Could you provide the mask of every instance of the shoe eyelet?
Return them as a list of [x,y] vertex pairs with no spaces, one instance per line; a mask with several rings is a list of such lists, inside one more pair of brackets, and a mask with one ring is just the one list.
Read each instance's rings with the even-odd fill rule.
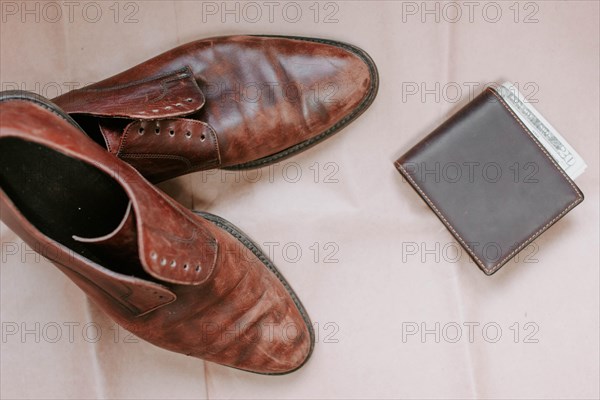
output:
[[160,135],[160,128],[156,127],[158,128],[155,128],[155,133],[156,135]]
[[139,135],[143,135],[144,133],[144,128],[142,127],[140,127],[138,131]]
[[196,265],[195,270],[196,272],[200,272],[201,271],[201,267],[200,265]]
[[190,103],[194,101],[193,100],[192,98],[187,98],[186,101]]
[[192,133],[189,131],[188,130],[185,134],[185,137],[189,139],[190,138],[192,137]]
[[184,264],[183,267],[184,270],[187,270],[188,268],[188,264]]
[[174,268],[175,266],[176,268],[177,263],[174,259],[170,264],[170,267]]
[[166,258],[162,258],[160,262],[161,267],[162,266],[166,266],[167,262]]
[[200,137],[201,141],[204,142],[206,138],[205,134],[202,134]]
[[175,134],[175,133],[173,129],[172,128],[169,132],[169,134],[172,138]]
[[153,260],[157,260],[158,256],[158,254],[154,251],[153,250],[150,254],[151,259]]

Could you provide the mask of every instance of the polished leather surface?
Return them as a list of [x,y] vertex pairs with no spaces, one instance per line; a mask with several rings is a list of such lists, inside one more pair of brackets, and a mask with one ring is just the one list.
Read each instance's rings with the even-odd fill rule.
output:
[[437,215],[485,273],[491,275],[550,226],[583,200],[583,195],[576,185],[553,160],[492,88],[488,89],[467,105],[400,158],[395,165]]
[[[262,36],[229,36],[201,40],[182,45],[115,76],[87,87],[64,94],[53,101],[78,120],[84,116],[96,118],[108,149],[131,164],[151,180],[158,181],[194,171],[218,167],[259,167],[287,157],[307,148],[341,129],[364,111],[374,99],[378,86],[378,77],[374,63],[364,51],[343,43],[318,39]],[[121,144],[129,129],[143,121],[150,125],[158,119],[159,132],[147,131],[126,149]],[[183,118],[187,121],[176,121],[173,117]],[[198,125],[191,124],[190,120],[199,121]]]
[[[235,231],[196,215],[169,198],[142,178],[136,170],[104,150],[75,127],[43,106],[29,100],[13,99],[0,102],[0,147],[9,137],[35,143],[92,166],[116,181],[125,192],[130,202],[127,212],[113,232],[102,237],[74,239],[105,253],[111,265],[101,265],[73,251],[44,234],[27,219],[3,188],[0,192],[1,219],[34,249],[57,248],[51,255],[51,261],[80,287],[105,312],[125,328],[141,338],[166,349],[233,367],[263,374],[280,374],[295,370],[305,362],[312,351],[314,335],[305,311],[288,284],[260,253],[250,251],[244,236],[234,236]],[[137,263],[147,276],[135,276],[119,273],[119,263]]]

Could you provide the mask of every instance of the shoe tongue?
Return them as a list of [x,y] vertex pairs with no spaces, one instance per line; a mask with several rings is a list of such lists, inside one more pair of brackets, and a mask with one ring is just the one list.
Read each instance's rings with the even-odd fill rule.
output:
[[98,118],[98,124],[100,132],[104,139],[107,150],[113,154],[117,154],[120,146],[123,135],[124,130],[128,124],[132,122],[129,120],[122,119]]
[[125,215],[120,223],[113,232],[103,236],[94,238],[84,238],[73,235],[74,240],[84,243],[94,248],[101,254],[103,261],[120,266],[129,272],[143,268],[139,258],[138,235],[137,235],[135,214],[132,209],[132,204],[129,202]]
[[135,208],[130,201],[121,223],[110,233],[101,237],[85,238],[73,235],[74,240],[84,243],[97,251],[104,262],[117,266],[120,273],[137,276],[142,270],[153,277],[166,282],[184,285],[198,285],[207,281],[215,268],[218,250],[218,242],[207,228],[212,224],[200,218],[196,220],[184,213],[179,206],[160,197],[151,191],[143,198],[137,198]]

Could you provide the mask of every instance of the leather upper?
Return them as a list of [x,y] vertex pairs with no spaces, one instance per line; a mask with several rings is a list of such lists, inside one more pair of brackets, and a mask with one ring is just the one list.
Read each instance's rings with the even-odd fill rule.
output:
[[[229,36],[201,40],[182,45],[115,76],[84,88],[67,93],[53,100],[69,114],[96,118],[107,148],[131,164],[146,176],[155,181],[202,169],[237,166],[252,162],[252,166],[261,166],[256,161],[272,155],[286,156],[285,150],[298,145],[302,148],[311,146],[310,140],[327,136],[358,116],[371,102],[377,90],[377,72],[368,55],[358,48],[342,43],[317,39],[261,36]],[[132,130],[144,128],[135,142],[130,141]],[[159,130],[153,136],[155,124]]]
[[122,84],[115,84],[104,87],[90,87],[69,92],[59,98],[65,107],[63,111],[74,114],[83,114],[116,118],[120,117],[125,118],[145,120],[183,116],[199,110],[204,104],[204,97],[194,78],[192,71],[187,66],[183,68],[143,78],[138,78]]
[[[51,254],[51,261],[88,294],[108,315],[137,336],[163,348],[253,372],[276,374],[289,372],[304,364],[312,349],[312,331],[305,311],[285,281],[242,242],[246,240],[206,219],[197,216],[169,198],[142,178],[137,171],[100,147],[74,126],[39,104],[20,99],[0,101],[0,147],[4,138],[16,138],[35,143],[95,167],[117,181],[131,202],[119,226],[112,232],[102,237],[90,238],[74,237],[78,241],[105,251],[111,262],[105,265],[98,264],[44,235],[24,215],[4,191],[0,190],[1,219],[35,250],[50,245],[60,250]],[[149,276],[133,276],[119,273],[119,263],[138,263]]]

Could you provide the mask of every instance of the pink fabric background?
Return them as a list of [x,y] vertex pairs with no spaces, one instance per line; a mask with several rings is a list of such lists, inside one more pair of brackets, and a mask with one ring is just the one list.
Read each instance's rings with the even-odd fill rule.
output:
[[[367,50],[379,66],[381,84],[378,99],[362,117],[334,138],[292,159],[257,174],[198,173],[167,182],[160,187],[186,206],[219,214],[241,227],[266,249],[274,249],[273,259],[299,294],[315,323],[319,339],[312,359],[302,370],[285,377],[258,376],[174,354],[129,337],[87,300],[81,291],[43,258],[36,258],[11,231],[1,224],[1,397],[18,399],[157,398],[257,399],[274,398],[599,398],[599,388],[599,2],[590,1],[485,2],[475,2],[471,19],[465,4],[443,2],[357,1],[276,3],[272,20],[263,1],[260,16],[241,2],[141,1],[127,2],[75,2],[71,22],[64,2],[3,2],[0,36],[0,78],[2,89],[25,88],[53,98],[72,85],[79,86],[108,77],[175,46],[196,39],[225,34],[260,33],[318,36],[350,42]],[[395,170],[391,162],[489,83],[507,79],[519,83],[523,92],[586,160],[589,170],[576,181],[587,199],[535,242],[535,246],[492,277],[485,277],[465,255],[451,263],[452,236]],[[435,252],[403,257],[402,249],[410,242]],[[406,336],[408,326],[434,330],[439,322],[439,344],[434,334]],[[471,343],[465,323],[478,323]],[[238,16],[224,13],[222,7],[239,8]],[[457,326],[461,327],[462,337],[453,344]],[[424,8],[438,10],[437,15],[424,13]],[[496,327],[503,331],[495,344]],[[23,17],[23,7],[35,10]]]

